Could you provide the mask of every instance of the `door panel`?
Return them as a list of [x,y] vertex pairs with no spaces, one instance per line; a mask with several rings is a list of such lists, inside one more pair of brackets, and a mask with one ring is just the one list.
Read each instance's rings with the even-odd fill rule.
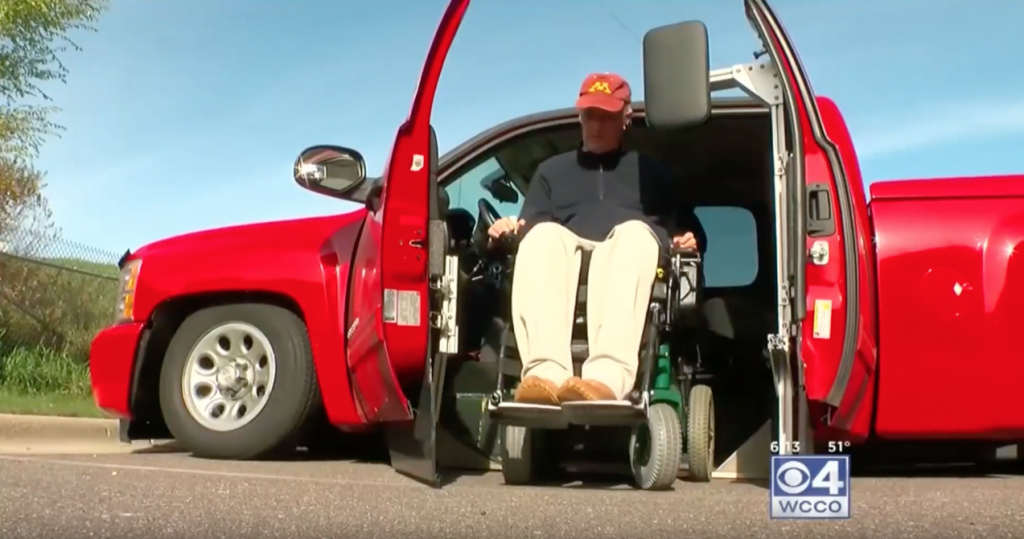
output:
[[[849,134],[828,132],[816,98],[793,46],[780,22],[765,0],[745,0],[747,15],[787,81],[787,96],[794,105],[790,113],[797,117],[800,150],[791,163],[809,188],[799,199],[806,216],[797,222],[814,225],[801,233],[798,244],[806,244],[807,254],[827,252],[827,259],[806,256],[803,279],[794,279],[805,288],[796,300],[806,303],[795,306],[796,322],[802,326],[799,350],[812,422],[844,430],[856,436],[866,436],[869,425],[853,418],[866,408],[870,409],[869,391],[876,368],[873,297],[868,289],[861,289],[861,276],[871,270],[861,245],[871,235],[856,209],[848,181],[860,180],[859,171],[850,179],[846,161],[856,169],[856,157],[851,147],[837,147],[836,139],[849,146]],[[837,128],[832,120],[842,118],[827,117],[829,131],[846,130],[840,120]],[[863,206],[862,196],[855,201]]]
[[470,0],[452,0],[443,16],[424,64],[407,120],[400,126],[384,174],[379,208],[368,214],[354,258],[346,326],[344,330],[348,336],[347,358],[355,396],[366,422],[400,421],[413,419],[409,402],[401,388],[404,383],[419,387],[427,358],[430,337],[429,318],[427,235],[430,198],[428,194],[429,174],[436,156],[431,150],[430,115],[443,64]]
[[845,249],[855,249],[857,268],[857,300],[850,306],[858,321],[854,361],[853,365],[859,367],[851,369],[842,401],[831,417],[831,426],[848,432],[859,438],[866,438],[870,431],[877,387],[878,335],[878,311],[875,274],[876,260],[875,248],[863,181],[852,139],[841,113],[835,103],[825,97],[817,97],[816,102],[818,111],[829,140],[833,142],[841,159],[850,200],[859,202],[852,204],[851,218],[856,240],[851,246],[844,245]]

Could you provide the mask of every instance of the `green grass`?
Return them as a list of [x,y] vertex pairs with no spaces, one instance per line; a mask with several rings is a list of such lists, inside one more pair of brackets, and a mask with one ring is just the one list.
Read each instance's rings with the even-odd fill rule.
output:
[[79,417],[106,417],[93,403],[87,366],[65,354],[40,348],[13,348],[0,353],[0,413],[63,415]]
[[0,388],[27,395],[39,394],[46,395],[58,394],[68,396],[89,396],[91,391],[88,368],[84,363],[77,361],[62,353],[41,348],[27,348],[20,347],[9,350],[0,357]]
[[95,404],[92,397],[73,396],[54,394],[50,395],[40,394],[24,394],[0,388],[0,413],[40,415],[52,415],[70,417],[79,417],[102,418],[108,417]]

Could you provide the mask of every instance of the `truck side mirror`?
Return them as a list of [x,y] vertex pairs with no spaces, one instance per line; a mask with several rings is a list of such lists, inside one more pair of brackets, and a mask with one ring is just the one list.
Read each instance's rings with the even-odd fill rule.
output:
[[294,165],[294,180],[302,187],[308,190],[329,196],[336,197],[354,189],[366,180],[366,167],[365,160],[359,152],[342,146],[326,145],[318,145],[307,148],[301,152]]

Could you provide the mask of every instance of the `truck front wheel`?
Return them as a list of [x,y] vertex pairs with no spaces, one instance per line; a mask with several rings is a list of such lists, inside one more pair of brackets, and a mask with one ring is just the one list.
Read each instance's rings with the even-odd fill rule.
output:
[[160,404],[166,424],[177,441],[197,457],[242,460],[263,458],[295,449],[304,428],[319,404],[319,390],[306,329],[301,319],[287,309],[265,304],[232,304],[201,309],[185,319],[170,342],[162,365],[160,379]]

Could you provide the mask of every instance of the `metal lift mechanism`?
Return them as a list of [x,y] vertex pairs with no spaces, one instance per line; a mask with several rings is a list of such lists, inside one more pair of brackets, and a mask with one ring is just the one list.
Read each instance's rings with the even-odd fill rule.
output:
[[[788,191],[795,186],[788,186],[787,166],[790,157],[787,147],[782,81],[774,63],[768,61],[737,65],[709,73],[711,92],[738,89],[769,107],[773,133],[772,141],[774,213],[776,229],[776,258],[778,301],[778,333],[769,336],[767,343],[778,405],[775,420],[767,422],[749,438],[713,472],[712,477],[726,479],[763,479],[769,476],[772,441],[777,442],[777,454],[784,455],[794,453],[799,441],[810,441],[806,421],[800,421],[800,432],[794,432],[794,403],[799,409],[799,418],[806,418],[806,400],[803,393],[802,366],[791,358],[791,339],[795,334],[791,305],[793,296],[804,292],[792,289],[788,280],[791,274],[789,249],[801,246],[789,246],[790,230]],[[795,380],[794,369],[799,369]],[[814,444],[807,443],[807,450]]]

